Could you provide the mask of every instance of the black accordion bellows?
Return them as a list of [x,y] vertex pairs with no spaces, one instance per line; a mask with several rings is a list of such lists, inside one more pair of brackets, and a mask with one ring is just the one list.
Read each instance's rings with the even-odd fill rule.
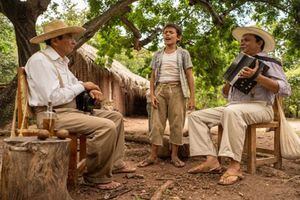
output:
[[95,104],[95,100],[90,96],[88,91],[85,91],[76,96],[76,103],[77,109],[82,110],[80,111],[88,112],[92,113],[93,111],[94,106]]
[[[230,85],[236,88],[245,94],[247,94],[255,87],[257,83],[255,80],[259,73],[265,74],[269,67],[259,59],[256,58],[243,53],[240,53],[235,59],[230,66],[229,66],[224,75],[224,79],[230,83]],[[259,67],[256,73],[252,77],[248,78],[239,78],[239,74],[244,67],[247,67],[254,68],[256,63],[256,60],[260,61],[259,62]]]

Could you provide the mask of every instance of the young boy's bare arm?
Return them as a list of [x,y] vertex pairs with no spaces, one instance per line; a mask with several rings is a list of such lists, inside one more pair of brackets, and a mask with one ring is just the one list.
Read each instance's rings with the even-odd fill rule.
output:
[[195,92],[194,79],[192,71],[192,68],[190,68],[186,70],[186,75],[189,87],[190,92],[190,96],[188,104],[188,109],[193,110],[195,107]]
[[155,90],[154,84],[155,76],[155,72],[156,71],[152,70],[150,81],[150,91],[151,103],[154,108],[157,108],[158,102],[158,101],[155,96],[154,90]]

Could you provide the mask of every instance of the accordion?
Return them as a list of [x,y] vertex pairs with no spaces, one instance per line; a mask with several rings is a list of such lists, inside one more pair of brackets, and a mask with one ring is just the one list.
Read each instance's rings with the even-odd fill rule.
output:
[[[254,79],[256,78],[259,73],[265,74],[269,67],[259,59],[256,58],[248,55],[244,53],[240,53],[235,59],[230,66],[229,66],[224,75],[224,79],[230,83],[230,85],[236,88],[245,94],[247,94],[255,87],[257,83]],[[255,75],[249,78],[240,78],[239,75],[241,71],[245,67],[255,68],[256,60],[260,61],[259,62],[259,67]]]

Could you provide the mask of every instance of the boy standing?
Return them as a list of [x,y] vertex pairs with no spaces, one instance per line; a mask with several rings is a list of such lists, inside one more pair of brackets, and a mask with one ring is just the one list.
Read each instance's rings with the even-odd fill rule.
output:
[[195,104],[194,89],[194,79],[192,73],[192,64],[189,52],[187,50],[177,47],[177,43],[182,39],[182,30],[177,24],[167,24],[163,29],[163,35],[165,46],[163,49],[155,53],[151,63],[152,71],[150,82],[150,92],[152,108],[151,115],[151,120],[152,122],[150,134],[150,140],[152,144],[150,156],[139,164],[139,167],[143,167],[156,163],[157,157],[158,147],[163,145],[163,136],[167,119],[169,120],[170,128],[170,142],[172,146],[171,163],[177,167],[182,167],[186,164],[180,160],[177,154],[179,145],[183,145],[182,138],[182,132],[185,120],[186,106],[186,99],[190,98],[188,103],[189,109],[193,109]]

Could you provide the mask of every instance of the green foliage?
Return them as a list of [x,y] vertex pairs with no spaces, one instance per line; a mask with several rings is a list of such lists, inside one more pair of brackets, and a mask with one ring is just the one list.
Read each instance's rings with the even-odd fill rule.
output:
[[125,66],[133,72],[133,73],[138,74],[145,78],[150,78],[151,69],[149,65],[150,60],[152,59],[152,53],[146,50],[142,50],[140,51],[133,51],[131,55],[128,57],[123,51],[122,53],[115,56],[115,59],[122,63]]
[[6,84],[10,82],[15,75],[16,73],[17,59],[17,55],[14,31],[12,24],[10,24],[8,20],[5,16],[0,13],[0,31],[1,29],[0,36],[0,61],[1,59],[0,68],[0,83],[4,83]]
[[[238,42],[234,40],[231,34],[232,29],[238,26],[253,24],[253,22],[274,34],[277,42],[277,49],[273,56],[281,58],[284,63],[285,69],[290,69],[294,68],[300,55],[299,41],[299,26],[300,20],[298,15],[299,11],[299,0],[252,1],[238,0],[221,1],[213,0],[209,1],[215,12],[219,15],[224,14],[223,23],[221,26],[216,24],[216,19],[212,18],[210,12],[202,5],[189,6],[187,0],[142,0],[134,3],[131,7],[131,11],[124,15],[140,32],[142,36],[141,40],[146,38],[157,28],[162,28],[166,23],[171,22],[176,23],[183,28],[183,38],[180,45],[185,48],[190,52],[194,66],[193,70],[195,75],[197,108],[202,108],[224,104],[225,100],[221,96],[220,91],[223,81],[223,73],[239,51]],[[99,49],[99,61],[103,56],[115,57],[134,72],[144,76],[150,71],[149,64],[151,59],[146,58],[142,66],[136,57],[138,54],[132,52],[134,40],[134,35],[119,18],[109,21],[111,22],[100,30],[92,44]],[[89,17],[95,16],[104,12],[117,1],[106,0],[89,0],[90,9]],[[158,33],[154,40],[143,48],[153,52],[163,47],[162,40],[162,34]]]
[[285,111],[288,117],[292,117],[299,118],[300,114],[300,63],[296,69],[289,70],[287,73],[288,80],[291,86],[292,90],[292,95],[288,98],[285,99]]
[[[87,20],[87,9],[85,10],[80,10],[76,9],[77,3],[73,3],[75,2],[71,0],[62,0],[60,8],[57,2],[52,1],[49,6],[46,12],[42,15],[42,20],[40,20],[44,23],[46,23],[55,19],[60,19],[64,21],[69,25],[73,25],[82,26]],[[39,30],[41,31],[40,27]]]
[[299,64],[300,50],[300,19],[299,15],[300,11],[300,0],[285,0],[281,1],[274,1],[271,6],[266,9],[264,4],[260,3],[255,4],[255,12],[253,15],[253,19],[257,21],[259,25],[263,27],[267,27],[270,32],[272,32],[277,42],[275,56],[280,57],[284,64],[285,69],[290,69],[294,68],[298,61]]

